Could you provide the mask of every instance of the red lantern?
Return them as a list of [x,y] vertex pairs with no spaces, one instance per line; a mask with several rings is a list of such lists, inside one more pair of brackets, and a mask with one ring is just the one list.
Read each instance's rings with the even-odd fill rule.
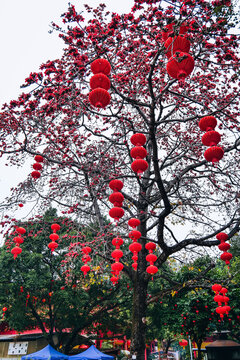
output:
[[91,247],[87,246],[85,247],[83,247],[82,250],[83,253],[88,255],[92,250]]
[[49,240],[56,241],[59,239],[59,235],[55,233],[51,234],[50,234],[49,238],[51,239]]
[[189,75],[190,75],[194,68],[194,60],[192,56],[190,54],[182,52],[176,52],[169,60],[166,67],[168,73],[172,78],[180,80],[185,78]]
[[113,284],[114,285],[118,282],[118,278],[115,276],[114,276],[110,278],[110,280]]
[[226,288],[222,287],[220,291],[221,293],[225,295],[228,291]]
[[3,307],[2,310],[4,313],[7,311],[7,307]]
[[184,339],[182,339],[179,341],[179,345],[185,348],[185,346],[189,345],[188,344],[188,341]]
[[90,266],[89,266],[85,264],[85,266],[84,264],[81,268],[82,273],[83,271],[84,276],[85,278],[85,276],[90,270]]
[[132,158],[137,159],[142,159],[146,157],[147,155],[147,151],[144,147],[140,146],[136,146],[132,148],[130,154]]
[[115,249],[111,254],[114,259],[115,257],[115,261],[119,261],[119,259],[123,256],[123,252],[121,250],[117,249]]
[[114,191],[120,191],[123,187],[123,182],[121,180],[115,179],[113,181],[112,179],[109,183],[109,187]]
[[97,59],[91,63],[91,69],[94,74],[102,73],[106,75],[109,75],[111,70],[111,66],[107,59]]
[[114,238],[112,241],[113,246],[117,246],[115,247],[118,248],[123,244],[123,239],[121,238]]
[[136,230],[132,230],[128,235],[130,239],[134,240],[138,240],[141,236],[142,235],[140,231]]
[[53,241],[49,243],[48,246],[51,251],[51,252],[55,251],[55,250],[58,246],[58,244],[54,241]]
[[98,88],[102,88],[106,90],[109,90],[110,86],[110,81],[108,77],[102,73],[98,73],[91,77],[90,82],[90,86],[92,90]]
[[209,131],[214,130],[217,124],[217,121],[215,117],[213,116],[206,116],[202,118],[201,118],[198,125],[199,125],[200,129],[203,131]]
[[41,175],[39,171],[33,171],[31,174],[31,175],[35,180],[39,178]]
[[214,284],[212,287],[212,289],[213,291],[218,293],[222,288],[223,287],[219,284]]
[[177,51],[180,52],[188,53],[190,49],[190,41],[185,37],[187,36],[180,35],[178,36],[173,37],[175,38],[170,37],[167,39],[164,45],[166,49],[166,56],[169,58],[174,55]]
[[220,242],[224,242],[224,241],[228,240],[228,235],[226,233],[222,232],[221,232],[217,234],[216,237]]
[[221,147],[215,146],[213,146],[209,148],[204,152],[204,156],[206,160],[206,161],[214,163],[217,162],[222,159],[223,155],[224,155],[224,151]]
[[218,144],[220,142],[221,136],[219,133],[213,130],[209,130],[211,131],[207,131],[202,137],[202,141],[203,145],[208,146],[214,146]]
[[[173,26],[176,27],[176,24],[174,23],[172,23],[165,26],[164,31],[162,31],[162,35],[163,41],[166,41],[169,36],[174,34],[174,30]],[[182,24],[179,29],[178,33],[181,34],[185,34],[187,31],[189,27],[187,26],[188,25]]]
[[34,163],[33,165],[33,169],[38,171],[41,170],[42,170],[42,165],[41,164],[37,162],[38,163]]
[[36,155],[34,158],[36,162],[43,162],[44,159],[43,158],[41,155]]
[[59,231],[61,227],[60,226],[59,224],[55,224],[55,223],[51,225],[51,231],[52,229],[54,233],[55,232]]
[[140,220],[136,218],[131,218],[130,220],[129,218],[128,224],[130,227],[135,228],[140,225]]
[[11,252],[14,256],[14,261],[16,259],[19,254],[21,254],[22,250],[17,244],[11,251]]
[[225,252],[220,256],[221,260],[225,261],[226,265],[227,265],[229,264],[231,259],[232,259],[232,254],[228,252]]
[[14,237],[13,240],[15,243],[19,245],[23,243],[24,241],[22,237],[18,236],[16,237]]
[[111,267],[112,271],[116,272],[117,275],[121,270],[122,272],[123,266],[123,264],[119,262],[116,262],[112,264]]
[[146,270],[147,272],[148,273],[152,275],[153,275],[158,272],[158,268],[156,266],[152,265],[151,265],[149,266],[148,266]]
[[117,206],[121,207],[122,205],[122,201],[123,203],[124,198],[123,194],[119,192],[113,192],[109,197],[109,201],[115,205],[113,206]]
[[223,296],[219,294],[214,296],[214,301],[218,303],[220,306],[223,301]]
[[137,262],[134,262],[132,265],[132,266],[136,272],[137,269],[137,265],[138,266]]
[[219,245],[218,246],[219,250],[226,252],[227,251],[230,249],[230,244],[228,243],[223,242]]
[[156,249],[156,244],[152,242],[150,242],[146,244],[145,247],[147,250],[151,252]]
[[154,254],[151,253],[146,256],[146,261],[149,262],[150,262],[150,264],[155,262],[157,260],[157,256]]
[[23,235],[26,233],[26,229],[22,227],[17,227],[16,230],[17,233]]
[[224,306],[226,315],[228,315],[231,309],[231,307],[227,305]]
[[137,134],[132,135],[130,139],[131,143],[135,146],[143,146],[146,142],[146,136],[144,134],[140,133],[135,133]]
[[141,251],[142,247],[142,246],[141,244],[137,242],[133,242],[133,243],[129,245],[129,250],[133,253],[137,253]]
[[140,175],[147,170],[148,166],[148,164],[146,160],[140,159],[136,159],[136,161],[135,159],[131,165],[132,170],[139,175]]
[[98,108],[104,108],[109,104],[111,99],[110,95],[107,90],[100,88],[96,88],[89,93],[89,100],[91,104],[92,105]]
[[220,316],[222,319],[224,316],[224,315],[226,312],[225,306],[222,307],[220,306],[216,308],[216,311]]
[[113,207],[113,208],[109,210],[109,214],[111,218],[112,217],[114,220],[119,221],[119,220],[124,214],[124,210],[122,208],[118,207]]

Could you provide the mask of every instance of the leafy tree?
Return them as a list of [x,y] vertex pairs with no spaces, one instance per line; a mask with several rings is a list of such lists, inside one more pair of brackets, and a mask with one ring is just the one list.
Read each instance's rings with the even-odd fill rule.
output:
[[[137,360],[144,359],[146,325],[143,321],[147,313],[147,291],[152,276],[146,273],[147,262],[145,244],[150,240],[156,243],[158,259],[156,264],[160,270],[169,257],[178,257],[183,261],[184,248],[187,255],[203,254],[203,250],[218,244],[215,235],[221,231],[226,231],[230,238],[239,230],[239,179],[238,175],[239,153],[239,70],[238,35],[231,34],[231,29],[235,26],[236,18],[231,1],[177,0],[168,1],[146,0],[135,0],[132,10],[124,15],[110,14],[101,3],[96,10],[84,5],[89,21],[71,5],[62,17],[63,27],[52,23],[52,29],[58,31],[65,44],[63,58],[41,64],[39,73],[31,73],[22,86],[30,90],[4,106],[0,117],[1,155],[6,156],[9,163],[18,165],[37,154],[43,154],[44,160],[41,177],[34,182],[30,176],[16,188],[2,207],[3,211],[13,209],[20,203],[34,202],[41,212],[54,202],[66,214],[70,214],[86,226],[99,222],[100,233],[95,239],[94,252],[99,254],[100,266],[105,270],[106,261],[111,261],[111,234],[103,221],[111,205],[107,199],[109,194],[108,185],[110,178],[120,178],[124,180],[123,194],[125,215],[113,235],[121,232],[123,238],[128,239],[127,219],[134,216],[140,218],[140,225],[142,250],[139,255],[137,272],[132,269],[128,253],[123,257],[124,271],[131,281],[133,290],[132,321],[132,350],[137,353]],[[167,60],[163,37],[178,35],[185,28],[191,44],[191,53],[195,61],[194,71],[184,81],[171,78],[166,71]],[[96,58],[107,58],[111,65],[111,104],[105,109],[94,108],[89,101],[90,65]],[[224,149],[224,158],[218,163],[213,164],[204,159],[203,154],[206,148],[201,142],[201,134],[198,123],[201,117],[214,114],[222,131],[221,145]],[[141,177],[131,170],[132,159],[130,137],[137,132],[144,133],[147,138],[146,147],[148,168]],[[9,225],[10,219],[5,219],[1,225]]]
[[[127,321],[129,317],[128,311],[129,293],[124,284],[113,289],[109,280],[103,282],[103,275],[99,273],[89,279],[84,278],[80,270],[81,264],[80,257],[75,255],[70,265],[68,259],[74,255],[69,250],[69,239],[74,238],[76,225],[66,218],[56,218],[56,210],[48,210],[41,219],[23,224],[28,231],[22,246],[23,250],[20,256],[14,260],[8,248],[10,240],[6,241],[6,245],[0,250],[0,267],[1,271],[0,282],[0,302],[3,307],[8,307],[2,319],[7,322],[9,327],[19,331],[38,326],[50,344],[68,353],[79,340],[79,335],[83,329],[94,336],[101,332],[108,330],[123,332],[128,325]],[[52,255],[48,247],[51,224],[56,221],[61,225],[59,247]],[[57,345],[53,341],[53,335],[57,335]],[[119,326],[119,317],[122,321]]]

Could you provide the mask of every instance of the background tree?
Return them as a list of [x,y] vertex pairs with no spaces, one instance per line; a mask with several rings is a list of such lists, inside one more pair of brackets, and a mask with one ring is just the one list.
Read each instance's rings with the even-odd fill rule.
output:
[[[132,10],[126,15],[109,14],[101,4],[96,10],[85,4],[85,12],[90,20],[84,20],[84,13],[78,13],[72,5],[62,17],[63,27],[52,23],[53,30],[58,31],[65,44],[63,58],[41,64],[39,73],[31,73],[23,85],[31,90],[3,107],[0,119],[1,138],[0,147],[2,156],[7,156],[8,163],[20,165],[27,157],[32,159],[37,154],[42,154],[45,160],[40,179],[34,182],[30,176],[14,190],[2,209],[14,209],[19,202],[24,203],[31,199],[37,206],[40,212],[54,202],[64,213],[69,214],[85,225],[98,222],[102,235],[95,238],[94,252],[102,254],[100,265],[105,272],[106,261],[111,259],[111,237],[103,221],[110,207],[108,185],[110,178],[120,178],[124,180],[124,205],[125,215],[113,235],[120,233],[128,240],[126,223],[127,219],[134,216],[140,218],[140,224],[142,250],[139,255],[137,273],[132,269],[128,254],[123,258],[124,270],[132,283],[133,293],[132,320],[132,350],[137,353],[137,360],[144,359],[146,324],[141,320],[146,317],[148,284],[152,277],[146,273],[147,262],[145,244],[150,240],[156,243],[158,258],[156,264],[159,270],[170,256],[183,256],[184,248],[189,256],[202,254],[203,250],[218,244],[214,236],[221,231],[226,231],[230,239],[239,228],[239,178],[238,174],[239,154],[239,73],[238,35],[231,34],[235,19],[231,2],[221,1],[208,2],[203,0],[179,1],[136,0]],[[166,66],[168,61],[164,44],[164,37],[178,35],[186,25],[187,35],[191,43],[191,54],[195,60],[194,72],[182,82],[168,76]],[[111,65],[111,105],[102,110],[90,105],[89,96],[90,64],[99,57],[107,58]],[[221,144],[224,149],[224,158],[218,163],[207,162],[202,155],[206,148],[202,144],[198,120],[205,115],[215,115],[222,133]],[[140,179],[131,169],[130,136],[138,132],[144,133],[148,139],[146,144],[148,168]],[[184,233],[176,224],[184,222]],[[167,33],[168,24],[172,24],[172,30]],[[8,225],[9,219],[2,223]]]

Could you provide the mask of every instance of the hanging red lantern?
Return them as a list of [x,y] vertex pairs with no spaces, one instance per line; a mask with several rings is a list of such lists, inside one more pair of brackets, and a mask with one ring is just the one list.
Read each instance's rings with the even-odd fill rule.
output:
[[221,293],[225,295],[228,291],[227,288],[222,287],[220,290]]
[[194,68],[194,59],[190,54],[182,52],[176,52],[169,60],[167,64],[166,69],[168,73],[172,78],[180,80],[185,78],[189,75],[190,75]]
[[106,75],[109,75],[111,70],[111,66],[108,60],[99,58],[100,59],[97,59],[91,63],[91,69],[94,74],[102,73]]
[[130,139],[131,143],[135,146],[143,146],[146,142],[146,136],[144,134],[140,133],[135,133],[137,134],[132,135]]
[[109,104],[111,99],[110,95],[107,90],[100,88],[96,88],[89,93],[89,100],[92,106],[94,106],[98,108],[104,108]]
[[82,251],[83,253],[88,255],[92,250],[91,247],[87,246],[86,246],[82,248]]
[[40,178],[41,175],[39,171],[33,171],[31,174],[31,175],[33,178],[33,179],[37,180],[36,179]]
[[148,266],[146,270],[147,272],[148,273],[152,275],[153,275],[158,272],[158,268],[156,266],[152,265],[151,265],[149,266]]
[[123,194],[119,192],[113,192],[109,197],[109,201],[115,205],[113,206],[116,206],[121,207],[122,205],[122,201],[123,203],[124,198]]
[[119,221],[119,220],[124,214],[124,210],[120,207],[113,207],[113,208],[109,210],[109,214],[111,218],[112,217],[114,220]]
[[118,273],[123,270],[123,266],[124,267],[122,263],[118,262],[116,262],[112,264],[111,266],[112,272],[113,270],[116,274],[120,274]]
[[42,165],[41,164],[37,162],[38,163],[34,163],[33,165],[33,169],[38,171],[41,170],[42,170]]
[[156,249],[156,244],[152,242],[150,242],[146,244],[145,247],[147,250],[151,252]]
[[135,241],[139,239],[141,236],[142,235],[140,231],[136,230],[132,230],[128,235],[130,239],[135,240]]
[[15,243],[19,245],[23,243],[24,241],[22,237],[18,236],[16,237],[14,237],[13,240]]
[[119,191],[123,188],[123,183],[122,181],[118,179],[113,179],[115,180],[111,180],[109,183],[109,186],[114,192]]
[[59,239],[59,235],[55,233],[51,234],[50,234],[49,238],[51,239],[49,240],[56,241]]
[[151,253],[147,255],[146,258],[147,262],[153,263],[157,260],[157,256],[154,254]]
[[36,162],[43,162],[44,159],[43,158],[41,155],[36,155],[34,158]]
[[89,266],[85,264],[85,266],[84,264],[81,268],[82,273],[83,271],[84,276],[85,278],[85,276],[90,270],[90,266]]
[[226,315],[228,315],[231,309],[231,307],[227,305],[224,306]]
[[200,129],[203,131],[209,131],[214,130],[217,124],[217,121],[215,117],[213,116],[206,116],[202,118],[201,118],[198,125],[199,125]]
[[206,161],[214,163],[217,162],[222,159],[223,155],[224,155],[224,151],[221,147],[217,146],[213,146],[209,148],[204,152],[204,156],[206,160]]
[[21,254],[22,250],[17,244],[11,251],[11,252],[14,256],[14,261],[16,259],[19,254]]
[[133,243],[129,245],[129,250],[133,253],[137,252],[135,253],[137,253],[141,251],[142,247],[142,246],[141,244],[137,242],[133,242]]
[[223,287],[219,284],[215,284],[212,286],[212,290],[217,293],[219,293],[222,288]]
[[136,218],[131,218],[130,220],[129,218],[128,224],[130,227],[135,228],[140,225],[140,220]]
[[223,301],[225,304],[226,306],[228,304],[229,300],[230,300],[228,296],[223,295]]
[[110,278],[110,280],[113,284],[114,285],[118,282],[118,278],[115,276],[114,276]]
[[118,238],[114,238],[112,241],[113,246],[117,246],[115,247],[118,248],[123,244],[123,239],[121,238],[116,237]]
[[226,233],[222,232],[221,232],[217,234],[216,237],[220,242],[223,242],[228,240],[228,235]]
[[102,88],[106,90],[109,90],[110,86],[110,81],[108,77],[102,73],[98,73],[98,74],[93,75],[90,80],[90,86],[92,90],[98,88]]
[[224,252],[228,251],[230,248],[230,244],[228,243],[223,242],[219,245],[218,246],[219,250],[223,251]]
[[55,223],[51,225],[51,230],[53,230],[53,232],[56,232],[60,230],[61,226],[59,224],[55,224]]
[[23,235],[26,233],[26,229],[22,227],[17,227],[16,230],[17,233]]
[[55,251],[58,246],[58,244],[54,241],[53,241],[49,243],[48,246],[51,251],[51,252]]
[[179,341],[179,345],[183,347],[184,348],[188,345],[188,341],[184,339],[182,339]]
[[223,296],[219,294],[218,294],[214,296],[214,301],[218,303],[220,306],[223,301]]
[[146,160],[140,159],[136,159],[136,161],[135,159],[131,165],[132,170],[139,175],[140,175],[147,170],[148,166],[148,164]]
[[132,148],[130,154],[132,158],[137,159],[142,159],[146,157],[147,155],[147,151],[144,147],[140,146],[136,146]]
[[187,36],[180,35],[179,36],[171,37],[169,37],[166,41],[164,45],[166,50],[166,56],[169,58],[173,56],[177,51],[180,52],[189,53],[190,47],[190,41],[185,37]]
[[86,263],[91,261],[91,257],[87,254],[84,254],[82,257],[82,261],[83,261],[85,265]]
[[121,250],[117,249],[115,249],[111,254],[111,255],[115,260],[116,261],[118,262],[121,257],[123,256],[123,252]]
[[223,318],[225,313],[226,313],[226,310],[224,306],[222,306],[224,307],[220,306],[216,308],[216,312],[220,315],[221,318]]
[[220,259],[221,257],[221,260],[225,261],[226,265],[227,265],[229,264],[231,259],[232,259],[232,254],[228,252],[223,252],[225,253],[221,254]]
[[[177,30],[173,27],[176,27],[176,25],[175,23],[171,23],[171,24],[166,25],[163,31],[162,30],[162,35],[163,41],[166,41],[169,36],[174,35],[174,29],[175,31]],[[187,31],[189,27],[188,25],[182,24],[178,30],[177,33],[181,34],[185,34]]]
[[207,131],[202,137],[202,144],[206,146],[215,146],[220,142],[221,136],[219,133],[213,130],[209,130],[211,131]]

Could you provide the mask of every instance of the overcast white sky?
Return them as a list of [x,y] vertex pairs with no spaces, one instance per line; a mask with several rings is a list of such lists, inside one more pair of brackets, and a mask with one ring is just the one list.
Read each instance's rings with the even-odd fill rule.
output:
[[[25,89],[20,89],[20,85],[23,84],[25,79],[31,72],[38,71],[40,64],[49,60],[55,59],[61,56],[63,45],[63,41],[59,39],[57,33],[49,34],[51,20],[61,25],[61,15],[67,10],[69,1],[65,0],[2,0],[0,3],[0,47],[1,51],[0,64],[0,107],[4,103],[16,98]],[[9,193],[10,187],[16,185],[25,178],[31,170],[31,165],[26,164],[24,169],[15,169],[4,166],[5,161],[0,160],[0,201]],[[87,3],[89,5],[95,7],[100,3],[105,3],[110,11],[121,13],[130,12],[135,0],[72,0],[71,3],[75,6],[77,11],[83,10],[83,4]]]

